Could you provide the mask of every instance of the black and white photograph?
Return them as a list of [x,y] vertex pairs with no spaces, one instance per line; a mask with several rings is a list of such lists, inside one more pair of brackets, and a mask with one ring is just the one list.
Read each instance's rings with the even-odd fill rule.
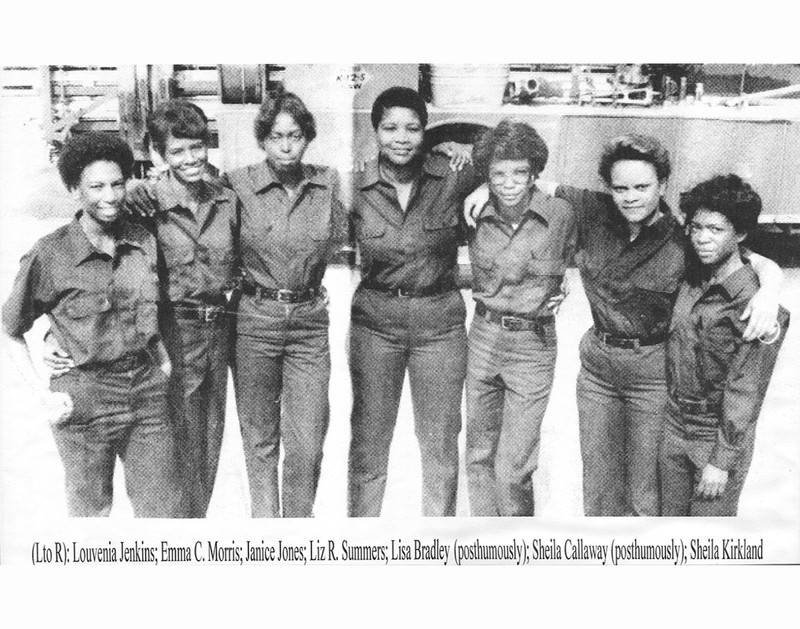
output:
[[501,62],[437,62],[436,55],[400,62],[293,61],[285,51],[263,52],[276,63],[19,63],[0,66],[0,299],[2,306],[0,413],[0,564],[47,570],[143,570],[262,569],[279,580],[282,569],[341,567],[578,567],[771,565],[800,564],[800,391],[795,363],[800,345],[800,64],[719,59],[638,64],[636,51],[613,63],[596,54],[530,64],[517,49]]

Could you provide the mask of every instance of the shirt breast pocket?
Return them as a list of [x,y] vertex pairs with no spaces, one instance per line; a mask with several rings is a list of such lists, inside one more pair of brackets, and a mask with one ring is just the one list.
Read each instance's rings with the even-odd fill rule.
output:
[[428,218],[424,224],[424,229],[429,232],[439,232],[443,230],[454,229],[458,226],[458,217],[453,213],[449,213],[447,214]]
[[109,330],[113,327],[115,320],[111,299],[106,292],[100,293],[82,293],[71,298],[62,306],[62,311],[65,316],[63,325],[68,329],[68,335],[79,340],[80,344],[89,349],[99,347],[98,343],[102,343]]
[[371,260],[380,258],[388,255],[389,243],[387,236],[387,226],[374,219],[367,221],[361,219],[356,224],[356,238],[360,254],[362,257],[362,265],[369,267]]
[[672,294],[677,291],[680,278],[681,276],[663,272],[663,270],[651,269],[646,273],[637,273],[631,279],[631,285],[638,290],[650,292]]
[[309,229],[297,240],[296,245],[297,249],[301,250],[312,251],[320,248],[325,247],[331,236],[331,229],[330,222],[327,221],[321,224],[314,225]]
[[359,222],[357,229],[357,235],[359,240],[370,240],[380,238],[384,236],[386,232],[386,227],[376,222]]
[[701,376],[706,392],[722,389],[727,378],[729,368],[741,342],[729,332],[722,330],[718,331],[714,330],[704,333],[700,339],[699,365],[701,369]]
[[440,255],[446,255],[457,248],[460,240],[457,233],[458,221],[458,217],[454,214],[449,214],[442,216],[432,217],[426,220],[423,225],[425,238],[423,245],[430,250],[436,252]]
[[678,279],[652,269],[649,273],[639,273],[628,281],[620,280],[614,291],[616,302],[629,313],[635,316],[641,326],[652,333],[653,329],[665,329],[671,321],[674,297],[678,289]]
[[478,245],[474,244],[470,246],[469,252],[470,262],[473,266],[481,269],[485,271],[491,271],[496,265],[496,260],[488,253]]

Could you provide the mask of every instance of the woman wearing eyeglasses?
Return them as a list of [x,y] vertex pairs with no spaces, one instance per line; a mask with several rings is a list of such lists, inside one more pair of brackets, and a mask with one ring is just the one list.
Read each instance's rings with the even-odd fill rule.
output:
[[[665,342],[679,283],[684,271],[686,242],[684,233],[663,198],[671,168],[669,154],[659,141],[649,136],[630,134],[613,139],[603,150],[598,171],[607,187],[606,193],[560,185],[543,185],[556,196],[567,201],[574,209],[578,232],[576,261],[590,305],[594,325],[580,341],[581,369],[576,383],[583,473],[583,507],[586,516],[656,516],[661,514],[658,480],[658,452],[662,437],[667,395],[665,364]],[[750,318],[745,335],[749,339],[773,332],[778,309],[777,294],[783,275],[775,263],[755,254],[749,254],[762,286],[743,315]],[[485,199],[486,191],[467,202],[467,215]]]
[[470,256],[473,272],[473,296],[477,304],[469,335],[469,349],[466,381],[467,425],[466,457],[471,515],[476,516],[534,516],[533,476],[538,460],[541,424],[546,410],[554,376],[557,342],[553,310],[575,242],[575,217],[566,201],[548,197],[534,187],[534,182],[547,163],[548,147],[535,130],[525,123],[504,120],[481,137],[474,148],[475,170],[487,181],[491,195],[470,238]]
[[[235,391],[249,483],[252,517],[308,517],[312,515],[329,418],[330,353],[328,335],[329,317],[322,281],[329,257],[347,239],[347,216],[339,199],[338,181],[332,169],[303,163],[304,152],[316,135],[315,120],[299,97],[286,91],[264,102],[254,122],[255,138],[267,157],[265,161],[230,172],[226,178],[241,201],[240,247],[242,280],[238,306],[234,366]],[[284,450],[281,490],[278,486],[278,465],[281,443]]]

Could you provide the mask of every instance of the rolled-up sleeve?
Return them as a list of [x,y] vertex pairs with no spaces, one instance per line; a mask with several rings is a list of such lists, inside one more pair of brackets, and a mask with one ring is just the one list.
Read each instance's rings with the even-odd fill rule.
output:
[[730,365],[722,399],[722,415],[716,443],[710,462],[714,466],[724,470],[734,469],[748,431],[753,429],[758,418],[777,358],[789,324],[789,312],[781,308],[779,319],[781,329],[777,340],[769,344],[756,341],[742,344]]
[[40,257],[35,249],[21,258],[19,271],[16,277],[10,294],[3,306],[2,313],[3,328],[6,333],[15,337],[21,336],[28,331],[36,320],[45,313],[46,292],[41,271],[42,266]]

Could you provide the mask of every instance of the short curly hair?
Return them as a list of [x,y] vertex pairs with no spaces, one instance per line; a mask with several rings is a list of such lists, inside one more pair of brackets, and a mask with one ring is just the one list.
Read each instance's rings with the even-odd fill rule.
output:
[[78,135],[74,135],[67,140],[61,151],[58,162],[58,170],[67,189],[71,191],[78,187],[83,172],[86,167],[98,161],[105,161],[117,163],[124,179],[128,179],[132,176],[134,165],[134,158],[131,148],[117,135],[100,132],[89,132]]
[[373,104],[371,112],[371,120],[373,129],[377,129],[381,121],[387,110],[396,107],[410,109],[416,113],[423,128],[427,126],[428,116],[426,103],[419,93],[412,89],[407,87],[396,86],[387,89],[378,95]]
[[261,106],[254,122],[254,134],[260,147],[272,130],[279,113],[288,113],[300,128],[306,140],[310,142],[316,137],[316,125],[314,117],[299,96],[291,92],[282,91],[264,101]]
[[484,132],[475,144],[473,155],[476,170],[484,180],[488,179],[489,171],[492,163],[501,160],[527,160],[535,179],[546,166],[549,154],[548,148],[545,142],[535,129],[527,123],[509,119],[504,119],[494,128]]
[[762,201],[759,195],[751,186],[736,175],[719,175],[702,182],[680,196],[680,208],[684,212],[687,224],[691,222],[696,214],[702,210],[717,212],[725,216],[731,223],[738,234],[747,234],[757,228],[759,215],[762,209]]
[[207,117],[201,108],[195,104],[181,99],[173,99],[161,103],[151,114],[148,118],[147,125],[149,137],[152,145],[159,154],[163,156],[166,149],[167,140],[171,137],[182,139],[195,139],[203,141],[207,146],[210,142],[210,135]]
[[670,158],[669,153],[658,140],[650,136],[637,134],[627,134],[614,139],[606,145],[600,159],[598,171],[603,180],[609,185],[611,184],[611,169],[616,162],[625,160],[642,161],[652,164],[655,169],[658,180],[662,183],[667,181],[671,172]]

